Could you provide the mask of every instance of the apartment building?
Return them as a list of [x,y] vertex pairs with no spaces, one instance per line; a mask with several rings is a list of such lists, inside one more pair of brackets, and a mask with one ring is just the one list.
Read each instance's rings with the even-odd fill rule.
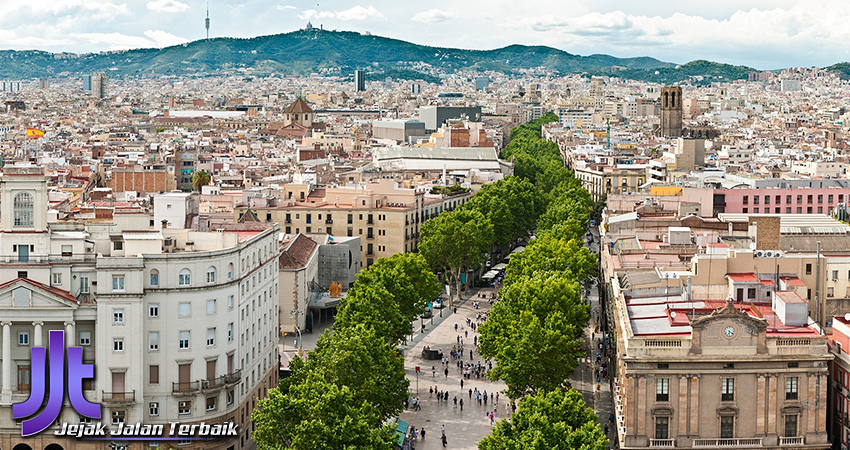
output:
[[[256,217],[256,221],[277,222],[285,234],[324,234],[353,237],[358,236],[361,240],[360,256],[362,268],[366,268],[379,258],[399,253],[416,251],[420,240],[421,223],[449,208],[448,206],[431,206],[431,202],[426,202],[425,191],[399,187],[394,180],[382,179],[376,182],[350,186],[336,186],[315,190],[305,197],[305,201],[290,200],[281,202],[274,206],[240,206],[233,209],[237,221],[244,220],[248,217]],[[454,199],[452,208],[466,201],[470,194],[463,194],[463,200]]]
[[[278,288],[278,226],[272,225],[263,230],[207,233],[175,228],[155,229],[144,214],[136,221],[125,219],[126,228],[102,220],[89,223],[48,221],[46,179],[40,166],[5,166],[0,181],[0,195],[4,200],[0,212],[0,312],[2,319],[2,384],[0,388],[0,448],[33,448],[100,449],[110,446],[127,449],[147,449],[167,442],[118,440],[111,442],[57,439],[50,430],[22,442],[20,424],[11,420],[11,405],[26,400],[31,389],[30,347],[42,346],[51,330],[64,330],[66,345],[83,347],[83,362],[95,365],[94,378],[83,383],[84,397],[101,406],[101,420],[108,428],[123,423],[167,424],[171,422],[213,424],[231,422],[238,425],[239,437],[208,441],[169,442],[194,448],[232,450],[252,448],[250,415],[257,402],[277,384]],[[63,409],[56,423],[96,423],[67,407]]]

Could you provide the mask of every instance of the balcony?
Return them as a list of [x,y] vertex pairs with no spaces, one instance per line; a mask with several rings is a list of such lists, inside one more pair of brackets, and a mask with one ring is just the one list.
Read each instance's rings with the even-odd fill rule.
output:
[[367,234],[366,238],[369,239],[374,239],[374,234],[370,234],[372,233],[368,234]]
[[173,388],[173,393],[194,393],[200,389],[200,381],[193,381],[191,382],[172,382]]
[[329,225],[333,224],[333,220],[331,219],[326,219],[324,223]]
[[787,446],[791,447],[795,447],[804,446],[805,442],[804,436],[799,436],[795,437],[779,437],[779,445],[784,447]]
[[671,448],[675,447],[675,439],[649,439],[649,447],[654,448]]
[[133,403],[135,402],[135,391],[127,392],[110,392],[102,391],[102,403],[112,404]]
[[761,447],[763,446],[761,438],[729,438],[725,439],[722,438],[718,439],[693,439],[693,448],[729,448],[752,447]]

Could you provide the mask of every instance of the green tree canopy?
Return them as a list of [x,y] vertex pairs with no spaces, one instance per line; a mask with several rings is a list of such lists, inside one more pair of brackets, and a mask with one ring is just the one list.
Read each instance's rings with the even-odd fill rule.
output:
[[537,238],[521,253],[512,256],[506,271],[505,287],[524,278],[528,278],[539,272],[562,272],[569,276],[576,281],[583,283],[598,271],[596,259],[583,245],[582,241],[575,239],[567,240],[558,238],[548,234]]
[[422,241],[419,246],[419,253],[423,255],[434,270],[444,271],[455,284],[455,294],[459,296],[461,289],[461,274],[465,268],[477,265],[481,260],[483,255],[494,241],[493,226],[487,218],[479,212],[468,209],[459,209],[441,214],[436,218],[428,221],[422,226]]
[[492,433],[483,439],[478,446],[479,450],[608,450],[608,441],[596,422],[597,417],[586,405],[578,392],[571,389],[557,389],[550,392],[538,391],[520,401],[516,412],[511,418],[499,421]]
[[384,339],[386,343],[394,345],[402,341],[410,332],[410,324],[413,318],[412,316],[404,316],[398,303],[383,285],[371,285],[363,283],[356,283],[340,301],[340,307],[335,318],[333,328],[334,332],[341,331],[347,328],[355,328],[362,324],[369,326],[375,330],[376,335]]
[[260,450],[312,450],[317,449],[384,450],[393,448],[394,431],[392,426],[383,425],[383,418],[378,409],[366,401],[358,401],[357,387],[335,384],[324,379],[318,373],[311,373],[300,383],[290,386],[288,394],[283,394],[279,387],[269,390],[268,397],[259,401],[258,406],[252,413],[251,420],[257,427],[252,437]]
[[486,184],[464,205],[464,209],[471,209],[479,212],[489,219],[493,226],[495,243],[505,250],[515,240],[525,236],[532,229],[545,208],[546,200],[541,190],[525,179],[513,176],[493,183]]
[[304,369],[312,375],[317,374],[325,380],[341,386],[351,386],[355,404],[365,402],[374,407],[381,418],[391,417],[401,412],[408,388],[408,381],[405,377],[403,358],[397,355],[396,348],[377,335],[372,327],[362,324],[353,327],[336,330],[332,334],[327,332],[320,336],[316,348],[309,355]]
[[582,329],[589,319],[589,306],[583,303],[579,284],[559,274],[539,273],[532,277],[525,278],[501,290],[501,300],[493,306],[486,322],[480,326],[479,352],[483,357],[495,359],[496,364],[488,375],[493,379],[505,379],[509,398],[517,398],[539,389],[549,391],[564,385],[573,372],[581,355]]
[[371,266],[359,273],[357,277],[357,283],[372,286],[383,286],[394,298],[403,317],[410,318],[422,313],[429,302],[435,299],[441,293],[441,287],[436,277],[430,269],[426,260],[421,254],[409,253],[399,253],[388,257],[380,258]]

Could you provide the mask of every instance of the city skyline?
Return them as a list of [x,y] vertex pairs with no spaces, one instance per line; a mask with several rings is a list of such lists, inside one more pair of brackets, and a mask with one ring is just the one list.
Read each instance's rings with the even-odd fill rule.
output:
[[[763,69],[818,66],[822,67],[850,59],[850,52],[844,45],[850,33],[841,26],[845,17],[850,17],[850,4],[825,1],[751,1],[744,4],[724,0],[710,5],[679,5],[669,0],[637,5],[615,0],[600,2],[590,7],[576,2],[540,1],[533,4],[490,3],[470,2],[463,4],[436,3],[427,8],[384,1],[362,2],[338,0],[317,3],[298,1],[279,3],[268,0],[249,0],[239,3],[210,1],[210,37],[231,37],[244,38],[288,32],[304,26],[309,21],[316,27],[365,32],[425,45],[486,50],[513,44],[546,45],[579,55],[603,53],[621,57],[648,56],[677,64],[702,59]],[[206,1],[155,0],[133,3],[112,0],[38,1],[9,5],[0,14],[0,49],[82,53],[146,47],[166,47],[205,38]]]

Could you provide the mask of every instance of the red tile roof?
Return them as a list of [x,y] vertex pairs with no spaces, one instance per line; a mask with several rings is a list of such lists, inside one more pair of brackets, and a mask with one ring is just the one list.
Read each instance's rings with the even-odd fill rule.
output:
[[302,234],[298,234],[283,251],[279,260],[279,267],[282,269],[297,269],[305,266],[318,246],[318,243]]
[[759,278],[753,273],[731,273],[726,276],[735,282],[760,282]]

